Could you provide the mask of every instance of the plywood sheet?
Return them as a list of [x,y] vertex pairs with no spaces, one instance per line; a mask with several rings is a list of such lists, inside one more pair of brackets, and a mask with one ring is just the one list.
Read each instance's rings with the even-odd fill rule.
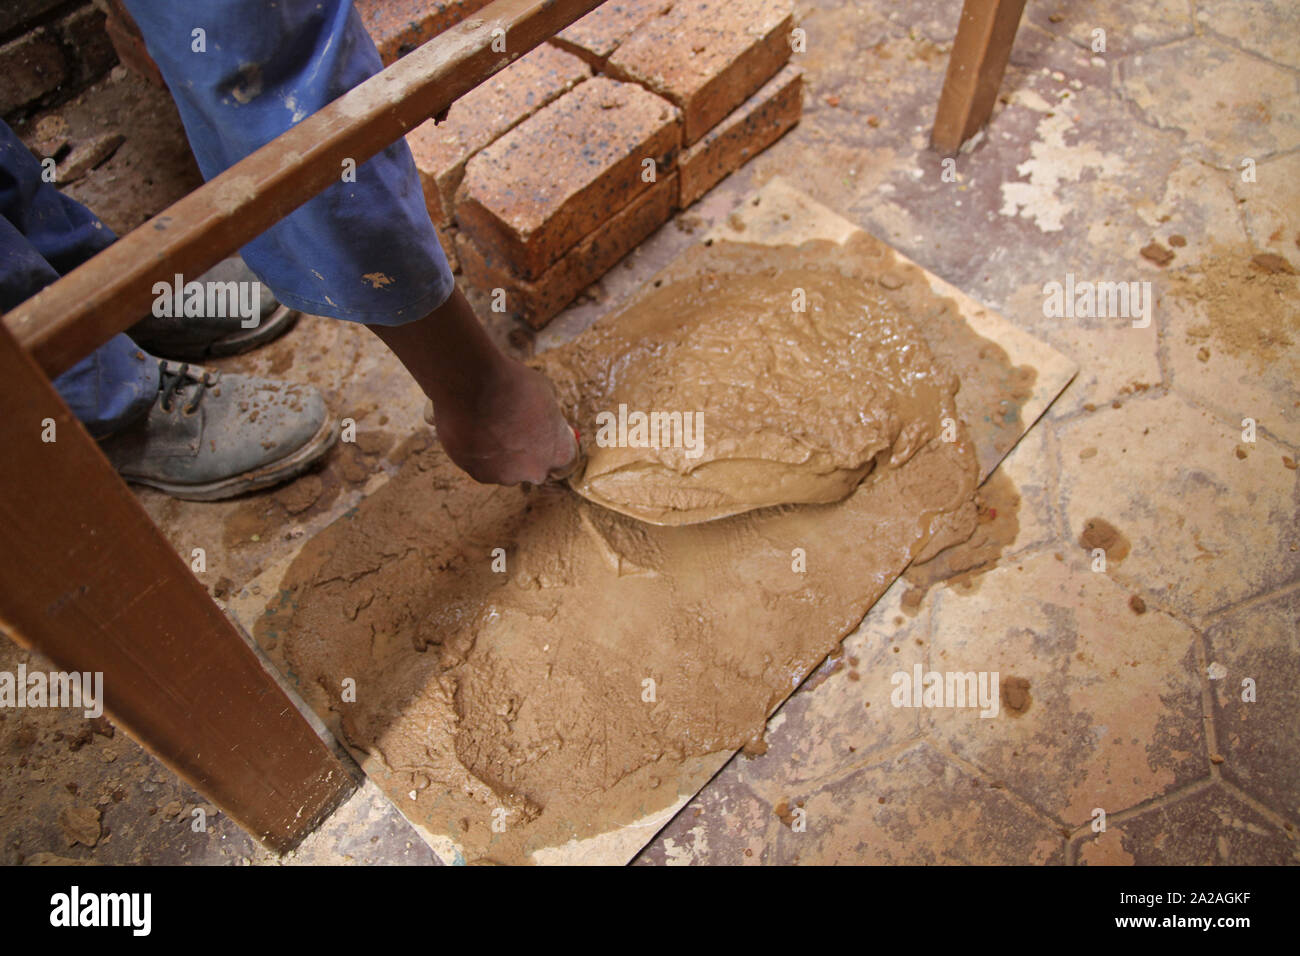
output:
[[[982,479],[990,473],[1071,379],[1076,369],[1067,359],[935,276],[926,274],[934,292],[955,302],[962,317],[975,330],[1001,347],[1014,365],[1032,368],[1035,374],[1020,392],[1014,409],[999,407],[1006,402],[1005,384],[980,380],[980,356],[950,355],[944,357],[961,369],[963,382],[957,405],[975,440]],[[852,239],[859,250],[865,237],[856,227],[779,179],[770,182],[738,207],[736,212],[702,241],[730,240],[776,246],[797,245],[809,240],[826,240],[842,245]],[[673,780],[678,798],[667,806],[603,832],[535,850],[531,858],[538,863],[625,863],[734,755],[728,750],[686,760]],[[413,812],[407,791],[408,782],[369,754],[354,751],[354,756],[441,857],[450,864],[464,860],[453,820],[444,822]],[[251,634],[280,591],[280,584],[291,562],[292,555],[264,573],[232,601],[232,611]],[[691,269],[692,250],[687,250],[660,275],[677,276]],[[320,716],[332,727],[336,717],[326,710]]]

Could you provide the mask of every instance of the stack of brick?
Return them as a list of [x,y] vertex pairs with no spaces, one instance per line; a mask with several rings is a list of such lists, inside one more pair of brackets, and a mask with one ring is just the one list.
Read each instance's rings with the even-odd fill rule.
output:
[[541,45],[453,104],[444,123],[424,122],[406,138],[417,160],[429,212],[455,268],[454,219],[455,195],[464,175],[468,159],[591,75],[591,71],[580,59],[548,45]]
[[355,0],[354,5],[380,53],[383,62],[387,65],[486,6],[490,0]]
[[551,317],[667,219],[676,203],[676,162],[681,140],[681,116],[675,106],[640,86],[600,76],[585,81],[470,159],[457,202],[457,251],[468,279],[481,289],[505,288],[508,311],[538,325]]
[[456,103],[445,124],[426,123],[408,137],[423,179],[431,216],[452,242],[466,279],[484,291],[504,289],[507,311],[539,328],[681,208],[689,205],[792,127],[801,113],[801,72],[788,64],[793,21],[789,0],[611,0]]

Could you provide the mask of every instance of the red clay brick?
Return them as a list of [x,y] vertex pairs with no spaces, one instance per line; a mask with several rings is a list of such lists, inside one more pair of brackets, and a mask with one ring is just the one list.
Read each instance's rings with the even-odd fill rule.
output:
[[454,212],[454,195],[463,177],[465,165],[470,157],[591,74],[590,68],[577,57],[549,45],[542,45],[522,57],[454,103],[449,111],[447,121],[436,125],[430,119],[406,136],[420,174],[431,216],[438,225],[452,222]]
[[0,114],[5,114],[31,103],[58,87],[67,76],[67,67],[63,52],[56,37],[43,27],[32,31],[0,47],[0,73],[6,78],[0,90]]
[[667,14],[653,18],[637,29],[609,58],[606,71],[612,76],[641,83],[679,105],[684,115],[683,146],[692,145],[776,73],[790,55],[789,37],[794,25],[790,0],[678,0]]
[[680,206],[686,208],[724,178],[777,140],[800,120],[802,105],[802,69],[789,64],[693,146],[683,151],[679,158]]
[[58,23],[58,29],[66,48],[70,51],[77,84],[87,84],[108,72],[118,61],[111,41],[106,31],[106,17],[104,11],[92,6],[86,6],[72,12]]
[[378,49],[385,66],[487,5],[490,0],[355,0],[355,6]]
[[5,0],[0,6],[0,35],[16,35],[41,24],[45,14],[55,7],[60,6],[63,0]]
[[107,0],[106,32],[120,62],[130,70],[160,88],[167,87],[156,64],[147,52],[143,38],[136,24],[120,0]]
[[535,328],[541,328],[575,298],[578,294],[612,267],[670,217],[678,190],[677,175],[675,171],[656,183],[571,249],[535,281],[518,279],[501,263],[480,251],[463,233],[457,236],[458,251],[466,279],[483,291],[505,288],[507,311],[515,317],[523,319]]
[[530,281],[539,277],[552,263],[651,185],[642,179],[643,160],[654,159],[659,181],[673,169],[680,143],[680,113],[671,103],[640,87],[597,76],[582,83],[542,109],[470,159],[457,197],[456,220],[484,252],[509,265],[515,274]]
[[553,43],[579,56],[599,69],[613,52],[634,30],[653,16],[666,12],[672,5],[672,0],[608,0],[552,38]]

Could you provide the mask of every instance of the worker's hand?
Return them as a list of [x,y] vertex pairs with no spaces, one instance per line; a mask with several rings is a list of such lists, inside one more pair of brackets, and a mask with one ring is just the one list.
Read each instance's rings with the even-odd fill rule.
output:
[[440,442],[453,462],[478,482],[511,485],[525,482],[537,484],[567,474],[577,463],[578,445],[573,431],[562,415],[547,378],[513,359],[506,359],[492,378],[466,400],[445,401],[433,406],[433,420]]

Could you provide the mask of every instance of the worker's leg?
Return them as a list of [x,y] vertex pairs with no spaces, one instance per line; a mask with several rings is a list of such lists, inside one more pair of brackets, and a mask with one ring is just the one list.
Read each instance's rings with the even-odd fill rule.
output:
[[[281,0],[273,5],[261,0],[127,0],[126,4],[173,95],[198,164],[205,178],[212,178],[381,69],[379,55],[349,0]],[[311,313],[373,324],[401,324],[423,318],[446,301],[455,284],[430,219],[410,150],[401,139],[356,169],[339,168],[339,181],[279,221],[242,250],[245,260],[285,305]]]
[[438,437],[449,457],[473,478],[484,483],[514,484],[524,482],[540,483],[553,474],[563,474],[572,468],[577,452],[576,437],[558,409],[550,384],[541,374],[502,354],[490,340],[463,294],[457,289],[444,305],[422,321],[398,326],[375,326],[371,328],[405,364],[433,402]]
[[[40,164],[7,125],[0,121],[0,311],[7,311],[112,243],[116,238],[88,209],[65,197],[42,178]],[[143,354],[130,339],[121,333],[54,380],[57,390],[93,436],[103,436],[142,416],[153,402],[160,382],[157,360]]]
[[[435,403],[440,438],[452,459],[478,480],[494,482],[538,481],[570,462],[577,448],[542,377],[502,354],[484,334],[453,278],[431,223],[410,150],[401,139],[357,168],[339,169],[340,180],[245,246],[244,257],[281,302],[301,310],[369,324],[397,355]],[[381,69],[382,61],[348,0],[218,0],[181,4],[168,0],[125,0],[173,94],[202,173],[210,179]]]
[[[328,450],[337,432],[316,389],[240,375],[219,376],[200,368],[162,360],[146,353],[121,333],[55,380],[57,390],[126,478],[184,497],[207,499],[227,497],[282,481],[304,470]],[[9,310],[110,244],[115,238],[86,208],[64,196],[41,178],[41,166],[7,126],[0,121],[0,310]]]

